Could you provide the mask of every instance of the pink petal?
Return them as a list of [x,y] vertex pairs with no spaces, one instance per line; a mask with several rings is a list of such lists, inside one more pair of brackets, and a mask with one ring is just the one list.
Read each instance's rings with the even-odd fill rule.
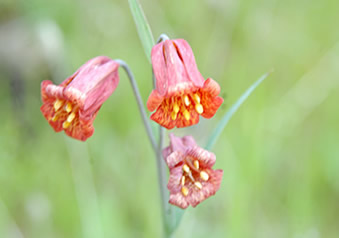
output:
[[186,152],[187,155],[197,159],[205,164],[205,166],[210,168],[215,164],[216,158],[214,153],[208,151],[201,148],[197,146],[191,149]]
[[203,91],[207,91],[212,97],[214,97],[218,95],[219,95],[220,91],[220,87],[218,83],[212,79],[210,78],[209,78],[204,82],[203,87]]
[[205,81],[198,69],[193,52],[189,44],[183,39],[175,39],[177,40],[173,40],[181,57],[182,60],[188,76],[190,80],[194,83],[194,85],[198,87],[202,87]]
[[171,169],[170,170],[170,174],[168,183],[167,187],[169,190],[171,194],[181,192],[181,178],[183,173],[182,166],[177,166],[179,167],[175,167]]
[[193,137],[191,136],[185,136],[181,138],[180,137],[176,137],[172,132],[169,136],[170,138],[170,144],[172,151],[179,151],[183,153],[188,149],[193,147],[196,146],[196,143]]
[[175,151],[170,154],[170,155],[165,158],[165,161],[170,169],[174,168],[177,164],[183,161],[184,157],[183,153],[179,151]]
[[[165,60],[164,51],[164,44],[163,42],[156,45],[152,48],[151,54],[151,58],[153,69],[154,74],[156,81],[156,89],[159,94],[159,95],[163,96],[166,94],[168,85],[168,77]],[[149,111],[154,111],[155,109],[151,110]]]
[[152,91],[149,97],[147,102],[147,106],[148,110],[152,112],[153,111],[157,109],[161,104],[164,98],[164,97],[159,94],[157,90],[152,90]]
[[178,193],[174,194],[170,194],[170,196],[169,203],[173,205],[177,206],[183,209],[186,209],[189,205],[189,204],[186,199],[186,197],[184,197],[181,193]]

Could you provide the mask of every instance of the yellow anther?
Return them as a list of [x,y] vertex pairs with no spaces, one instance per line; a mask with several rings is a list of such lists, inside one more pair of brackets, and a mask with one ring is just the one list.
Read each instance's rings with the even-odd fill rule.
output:
[[198,104],[200,104],[200,98],[198,94],[194,94],[193,97],[194,101]]
[[66,112],[68,112],[68,113],[72,111],[72,104],[69,102],[68,102],[65,107]]
[[177,116],[177,112],[176,114],[173,110],[171,113],[171,118],[172,120],[176,120]]
[[194,160],[193,164],[196,169],[199,169],[199,164],[198,160]]
[[189,106],[190,104],[190,100],[188,96],[186,94],[184,97],[184,102],[186,106]]
[[190,172],[190,169],[187,164],[184,164],[183,167],[183,172],[184,170],[187,174],[188,173]]
[[197,188],[202,189],[202,184],[201,183],[197,181],[197,182],[194,183],[194,184]]
[[64,120],[62,127],[63,125],[63,129],[67,129],[70,125],[71,123],[66,120],[65,122]]
[[67,122],[72,122],[76,115],[77,114],[73,111],[67,118]]
[[209,179],[209,175],[204,171],[201,171],[200,174],[200,178],[205,181],[207,181]]
[[175,104],[174,102],[173,111],[176,113],[180,112],[179,111],[179,107],[176,102]]
[[186,109],[183,113],[184,116],[187,121],[190,120],[190,114]]
[[58,118],[57,114],[56,116],[55,114],[54,117],[52,119],[53,122],[56,122]]
[[185,176],[182,176],[181,181],[181,185],[184,186],[185,184]]
[[182,194],[185,196],[187,196],[189,192],[188,188],[184,186],[183,186],[181,190]]
[[54,103],[54,110],[56,111],[62,106],[63,102],[61,100],[57,99]]
[[200,104],[196,104],[195,106],[195,110],[199,113],[197,114],[202,114],[204,110],[203,111],[203,106]]

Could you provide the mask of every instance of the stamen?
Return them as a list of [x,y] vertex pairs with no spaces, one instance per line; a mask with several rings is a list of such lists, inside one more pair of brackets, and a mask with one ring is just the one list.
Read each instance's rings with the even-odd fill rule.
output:
[[190,172],[190,169],[187,164],[184,164],[183,167],[183,172],[184,170],[187,174],[188,173]]
[[202,114],[204,110],[202,105],[200,104],[196,104],[195,106],[195,110],[199,113],[197,114]]
[[196,103],[199,104],[200,104],[200,98],[198,94],[193,94],[193,98]]
[[62,105],[63,103],[64,102],[58,99],[54,102],[54,110],[57,111]]
[[187,196],[189,192],[188,188],[184,186],[183,186],[181,190],[182,194],[185,196]]
[[186,94],[184,97],[184,102],[186,106],[189,106],[190,104],[190,100],[188,96]]
[[184,186],[185,184],[185,176],[182,176],[181,181],[181,185]]
[[70,112],[72,111],[72,104],[69,102],[68,102],[65,107],[65,111],[69,113]]
[[179,111],[179,107],[176,102],[175,104],[174,102],[173,111],[177,114]]
[[53,122],[56,122],[58,118],[58,115],[56,113],[52,119]]
[[77,114],[73,111],[67,118],[67,122],[72,122],[76,115]]
[[201,183],[197,181],[197,182],[194,183],[194,184],[197,188],[202,189],[202,184]]
[[190,120],[190,114],[186,109],[183,113],[184,116],[187,121]]
[[205,181],[207,181],[209,179],[209,175],[204,171],[201,171],[200,174],[201,179]]
[[174,110],[173,112],[172,110],[171,115],[172,120],[176,120],[177,116],[177,114]]
[[192,182],[195,182],[195,180],[191,172],[190,173],[189,171],[188,176]]
[[194,162],[193,163],[195,168],[198,169],[199,169],[199,164],[198,160],[194,160]]
[[67,129],[70,125],[71,123],[66,120],[65,122],[64,120],[62,127],[63,125],[63,129]]

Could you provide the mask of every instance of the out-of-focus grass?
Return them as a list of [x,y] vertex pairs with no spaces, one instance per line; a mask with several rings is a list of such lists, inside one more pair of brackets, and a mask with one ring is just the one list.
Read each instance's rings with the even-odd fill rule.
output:
[[[220,83],[225,102],[213,120],[202,120],[200,126],[174,131],[177,135],[193,134],[201,145],[205,144],[208,133],[220,117],[253,81],[272,68],[276,71],[250,98],[235,115],[214,149],[217,156],[216,168],[225,169],[224,180],[218,193],[194,209],[188,209],[175,237],[337,237],[339,213],[339,178],[338,120],[339,82],[339,32],[337,28],[339,5],[338,1],[258,1],[192,1],[160,1],[142,0],[142,4],[155,36],[165,32],[171,37],[186,38],[193,48],[199,68],[205,77],[212,77]],[[145,57],[126,1],[5,1],[1,2],[1,29],[7,25],[6,36],[25,28],[26,37],[15,37],[1,50],[0,98],[0,237],[85,237],[81,207],[77,198],[70,158],[64,136],[53,132],[40,113],[40,82],[46,78],[59,82],[91,57],[102,55],[123,59],[129,63],[138,80],[142,96],[146,100],[152,86],[150,66]],[[160,207],[154,159],[127,79],[121,71],[121,81],[117,90],[103,106],[95,122],[96,133],[87,143],[89,159],[80,160],[79,168],[89,162],[98,199],[100,218],[92,221],[101,224],[105,237],[159,237],[161,233]],[[61,47],[46,55],[37,35],[38,27],[47,22],[51,22],[60,28],[60,38],[48,38],[47,42],[59,42]],[[9,60],[5,53],[19,45],[24,46],[10,56],[16,60]],[[14,79],[22,80],[23,88],[11,83]],[[84,187],[89,186],[84,176]],[[48,37],[54,35],[44,31]]]

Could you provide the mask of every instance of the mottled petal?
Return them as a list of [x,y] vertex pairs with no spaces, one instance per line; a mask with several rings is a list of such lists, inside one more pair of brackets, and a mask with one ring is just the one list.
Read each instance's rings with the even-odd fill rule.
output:
[[206,118],[210,118],[214,116],[216,112],[223,102],[223,98],[217,96],[220,92],[220,88],[217,82],[216,82],[210,78],[205,81],[204,87],[202,90],[202,103],[204,110],[202,114],[202,116]]
[[182,162],[183,158],[183,154],[179,151],[175,151],[173,152],[168,156],[165,158],[166,165],[167,164],[170,169],[174,167],[179,163]]
[[170,138],[170,145],[164,149],[163,148],[162,155],[163,153],[163,158],[167,158],[172,152],[177,151],[182,152],[180,153],[185,153],[187,149],[191,148],[196,146],[196,143],[193,137],[191,136],[177,137],[172,133],[171,132],[169,136]]
[[104,57],[97,57],[87,62],[87,67],[82,67],[77,74],[75,79],[82,79],[80,80],[73,80],[65,87],[64,94],[69,100],[77,103],[82,109],[84,111],[83,116],[86,117],[86,114],[93,114],[102,104],[114,91],[118,85],[119,81],[118,69],[119,65],[117,62],[113,61],[108,58],[103,56]]
[[41,86],[41,97],[43,102],[45,102],[48,100],[58,98],[64,98],[64,93],[63,95],[64,87],[59,86],[52,84],[52,82],[48,80],[44,80],[46,81],[42,81]]
[[163,42],[165,61],[166,65],[168,82],[168,91],[178,91],[177,87],[181,84],[187,82],[188,84],[189,80],[189,79],[185,68],[180,53],[179,55],[173,40],[167,40]]
[[177,193],[175,194],[170,194],[169,203],[173,205],[177,206],[183,209],[186,209],[189,205],[188,201],[187,201],[186,197],[184,197],[181,193]]
[[215,163],[216,159],[215,154],[197,146],[187,151],[187,155],[195,158],[200,159],[198,160],[202,162],[208,167],[212,167]]
[[180,193],[181,189],[181,183],[180,185],[182,175],[183,173],[182,168],[183,167],[179,166],[171,169],[170,172],[169,181],[167,187],[171,193]]
[[176,121],[174,121],[171,119],[170,112],[167,111],[166,108],[162,107],[159,107],[156,112],[151,115],[150,119],[156,122],[160,125],[166,128],[167,129],[172,129],[175,127],[176,123]]
[[216,170],[214,171],[210,171],[210,180],[207,182],[203,182],[202,185],[202,189],[200,190],[195,190],[191,195],[187,197],[188,202],[192,207],[196,207],[199,203],[211,196],[215,194],[217,190],[219,190],[223,174],[223,170]]
[[170,146],[173,152],[174,151],[179,151],[183,153],[188,149],[193,147],[196,146],[196,143],[193,137],[191,136],[177,137],[172,133],[171,132],[169,136],[170,138]]
[[210,78],[208,78],[204,83],[203,87],[203,91],[204,91],[208,92],[211,96],[212,97],[218,96],[220,92],[220,87],[218,83],[217,82]]
[[[94,122],[92,121],[85,122],[80,120],[77,122],[75,122],[77,125],[65,129],[65,133],[69,136],[76,139],[83,141],[84,141],[88,138],[94,133],[94,128],[92,124]],[[77,124],[78,123],[80,124]]]
[[149,97],[147,102],[147,106],[148,110],[152,112],[153,111],[158,108],[161,104],[164,98],[159,94],[157,90],[152,90],[152,91]]
[[[164,47],[163,43],[159,43],[152,48],[151,54],[151,58],[153,70],[154,75],[156,79],[156,89],[159,95],[163,96],[166,94],[168,85],[168,77],[166,64],[165,59],[164,51]],[[155,111],[153,110],[155,109],[151,110],[149,111]]]
[[162,150],[162,155],[164,159],[168,157],[172,152],[172,151],[170,147],[170,146],[167,147]]
[[194,85],[198,87],[202,87],[205,81],[198,69],[193,52],[189,44],[183,39],[175,39],[177,40],[173,40],[177,49],[177,50],[180,55],[185,67],[187,73],[189,78],[194,84]]

